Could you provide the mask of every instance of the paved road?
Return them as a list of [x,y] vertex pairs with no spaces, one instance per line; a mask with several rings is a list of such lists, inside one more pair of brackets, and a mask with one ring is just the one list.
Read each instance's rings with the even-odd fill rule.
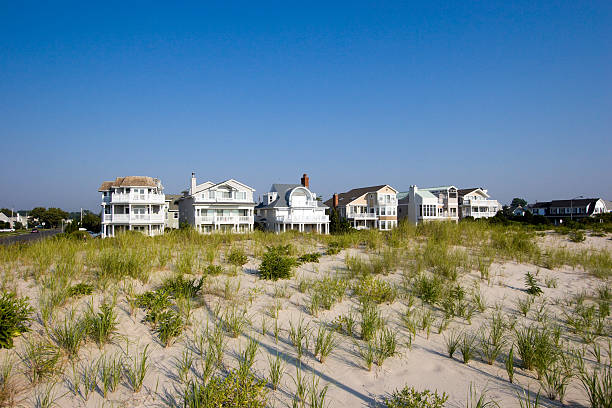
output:
[[19,235],[8,236],[0,237],[0,245],[6,245],[14,243],[23,242],[30,242],[41,239],[47,238],[55,235],[61,232],[61,229],[56,229],[54,230],[42,230],[38,233],[27,233]]

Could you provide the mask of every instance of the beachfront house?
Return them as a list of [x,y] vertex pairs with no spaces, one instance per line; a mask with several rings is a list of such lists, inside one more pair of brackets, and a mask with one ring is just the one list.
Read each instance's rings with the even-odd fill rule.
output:
[[130,176],[126,177],[118,177],[113,181],[104,181],[98,190],[102,195],[101,237],[113,237],[121,231],[138,231],[150,236],[163,234],[165,223],[165,197],[163,193],[163,187],[159,179],[145,176]]
[[457,190],[454,186],[450,186],[429,188],[419,188],[415,185],[411,185],[409,191],[397,193],[398,205],[398,218],[400,221],[405,219],[414,224],[431,221],[458,221],[458,205]]
[[339,217],[347,219],[352,227],[358,229],[370,229],[389,230],[397,226],[397,195],[398,191],[389,185],[376,185],[378,186],[362,187],[353,189],[343,193],[333,195],[331,199],[327,200],[324,204],[329,207],[335,208],[338,212]]
[[179,222],[191,225],[200,233],[224,232],[234,232],[241,233],[253,231],[254,221],[254,211],[255,203],[253,197],[254,189],[234,179],[229,179],[218,183],[207,181],[197,185],[196,174],[192,172],[190,190],[183,192],[183,196],[179,200]]
[[466,189],[461,189],[457,190],[459,211],[459,218],[472,217],[475,219],[484,218],[489,218],[495,216],[502,208],[500,204],[497,200],[491,199],[486,189],[478,188],[470,188]]
[[178,229],[180,225],[179,222],[179,201],[182,195],[174,194],[166,194],[165,197],[166,206],[165,221],[165,229]]
[[292,230],[303,232],[329,233],[329,217],[325,212],[328,207],[322,203],[310,189],[308,176],[304,173],[300,184],[273,184],[269,192],[263,194],[263,201],[254,208],[257,222],[263,229],[277,233]]
[[560,200],[555,200],[547,202],[537,202],[533,204],[529,204],[527,208],[533,215],[542,215],[548,219],[556,225],[561,224],[570,220],[578,220],[587,217],[592,217],[597,215],[604,214],[607,210],[604,200],[600,198],[576,198],[578,199]]

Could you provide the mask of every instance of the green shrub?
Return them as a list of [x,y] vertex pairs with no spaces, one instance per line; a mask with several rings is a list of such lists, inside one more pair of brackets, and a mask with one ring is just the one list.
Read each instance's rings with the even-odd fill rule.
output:
[[321,256],[321,254],[319,253],[309,253],[303,255],[299,257],[297,261],[301,264],[302,263],[310,263],[310,262],[314,263],[318,263]]
[[247,256],[242,248],[232,248],[228,254],[227,257],[228,262],[233,265],[240,267],[247,263],[249,261],[248,260]]
[[418,391],[413,388],[406,387],[400,391],[398,390],[393,392],[390,398],[385,398],[384,400],[386,407],[391,408],[443,408],[449,396],[444,392],[439,396],[436,390],[433,394],[430,390]]
[[355,287],[355,291],[358,296],[365,300],[374,302],[378,304],[388,302],[390,303],[394,301],[397,295],[396,290],[387,282],[381,279],[375,279],[371,276],[368,276],[360,282],[358,286]]
[[292,269],[296,264],[296,260],[289,255],[289,247],[280,245],[275,247],[267,247],[268,251],[263,255],[263,259],[259,269],[260,276],[264,279],[269,279],[274,280],[291,278],[292,274]]
[[12,292],[3,292],[0,296],[0,349],[5,348],[9,349],[13,347],[13,338],[20,335],[25,332],[29,331],[29,324],[33,310],[29,305],[26,298],[17,298],[16,294]]
[[177,275],[171,278],[168,278],[162,283],[161,290],[166,292],[177,298],[195,298],[201,290],[203,285],[204,279],[202,278],[197,279],[197,278],[190,280],[183,277],[183,275]]
[[192,382],[188,385],[185,393],[183,407],[188,408],[213,407],[236,408],[265,408],[268,402],[266,384],[264,380],[257,379],[252,373],[240,374],[237,370],[233,370],[224,378],[218,376],[212,378],[207,382],[200,383]]
[[586,238],[584,232],[583,232],[579,230],[574,230],[576,231],[570,231],[568,235],[568,239],[573,242],[577,243],[585,241]]
[[68,289],[67,293],[69,297],[78,297],[86,295],[89,295],[93,293],[93,286],[89,284],[85,283],[79,283],[74,285],[73,285],[69,288]]
[[147,313],[144,320],[155,325],[158,323],[160,314],[170,306],[171,302],[169,294],[163,290],[158,290],[156,291],[148,291],[138,296],[137,301],[138,306],[146,310]]
[[155,330],[165,347],[171,345],[175,338],[179,336],[182,333],[184,325],[182,318],[173,310],[169,309],[162,312],[158,315],[158,322]]
[[328,248],[326,252],[329,255],[333,255],[337,254],[343,249],[344,249],[342,245],[339,242],[333,241],[329,243]]
[[207,266],[204,270],[204,275],[208,275],[215,276],[222,274],[224,271],[223,267],[219,265],[214,265],[212,264]]
[[536,296],[540,296],[538,295],[542,294],[542,290],[538,285],[537,281],[533,275],[529,272],[527,272],[525,276],[526,291],[531,295]]

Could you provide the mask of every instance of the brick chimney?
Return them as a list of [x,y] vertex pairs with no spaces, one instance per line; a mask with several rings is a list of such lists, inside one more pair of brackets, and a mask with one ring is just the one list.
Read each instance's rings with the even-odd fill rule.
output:
[[337,208],[339,203],[339,197],[337,193],[334,193],[333,195],[333,199],[332,204],[333,208]]
[[305,173],[304,173],[301,179],[301,185],[307,188],[309,188],[309,178],[307,174]]

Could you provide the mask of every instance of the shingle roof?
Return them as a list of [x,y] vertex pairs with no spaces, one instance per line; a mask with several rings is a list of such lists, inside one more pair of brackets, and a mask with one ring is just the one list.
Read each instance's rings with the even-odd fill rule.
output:
[[554,200],[547,202],[539,202],[529,205],[528,208],[558,208],[581,207],[585,207],[592,204],[589,208],[589,210],[587,214],[591,214],[595,208],[595,204],[600,198],[583,198],[585,199],[561,200]]
[[457,192],[459,196],[463,196],[472,192],[476,190],[481,189],[482,191],[482,188],[478,187],[474,187],[476,188],[458,189]]
[[114,187],[161,187],[161,183],[159,179],[146,176],[129,176],[125,177],[118,177],[113,181],[104,181],[101,185],[98,191],[107,191]]
[[[381,185],[366,187],[356,188],[344,193],[338,193],[338,205],[341,207],[345,206],[351,202],[370,192],[377,191],[386,186],[386,184]],[[325,205],[329,206],[333,206],[333,197],[326,201],[325,200]]]
[[165,201],[169,201],[169,205],[168,210],[171,211],[178,211],[179,209],[178,203],[180,199],[183,196],[176,194],[166,194],[165,197]]

